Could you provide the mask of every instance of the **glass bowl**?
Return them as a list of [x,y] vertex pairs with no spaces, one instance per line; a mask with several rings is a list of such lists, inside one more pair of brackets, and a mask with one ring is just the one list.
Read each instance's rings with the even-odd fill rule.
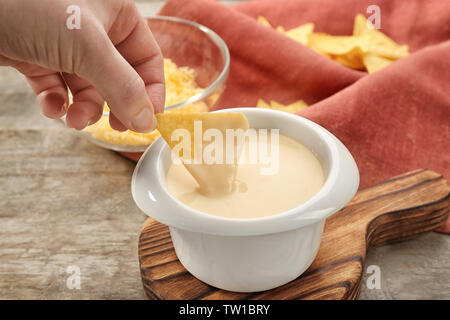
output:
[[[173,17],[161,16],[155,16],[153,17],[147,17],[146,20],[162,52],[164,58],[168,58],[174,62],[178,67],[186,66],[195,70],[196,76],[195,80],[200,87],[205,89],[199,93],[192,96],[185,100],[172,105],[166,106],[164,110],[169,110],[184,107],[195,106],[203,103],[209,111],[212,108],[220,97],[223,92],[229,71],[230,57],[228,48],[224,41],[212,30],[195,22]],[[130,145],[118,144],[102,140],[85,131],[81,131],[82,135],[86,136],[90,141],[102,147],[112,150],[122,152],[142,152],[146,150],[149,145]],[[108,117],[110,112],[104,111],[102,117]]]

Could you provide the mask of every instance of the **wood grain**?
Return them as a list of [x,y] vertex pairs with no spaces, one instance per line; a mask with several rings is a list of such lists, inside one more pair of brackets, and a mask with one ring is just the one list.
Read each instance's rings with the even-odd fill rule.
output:
[[440,175],[432,171],[423,169],[392,178],[374,186],[359,191],[352,201],[338,213],[327,219],[321,245],[316,259],[307,271],[297,279],[281,287],[269,291],[254,293],[237,293],[221,290],[210,286],[190,275],[177,259],[170,237],[168,227],[148,218],[139,238],[139,257],[142,280],[146,297],[150,299],[357,299],[361,285],[362,273],[367,250],[383,245],[413,238],[423,233],[438,228],[447,218],[450,208],[450,188],[446,180]]

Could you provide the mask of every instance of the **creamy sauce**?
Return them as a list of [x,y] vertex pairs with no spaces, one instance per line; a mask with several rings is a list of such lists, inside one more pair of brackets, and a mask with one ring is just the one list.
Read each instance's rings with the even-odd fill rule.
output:
[[[203,160],[201,164],[184,164],[187,169],[198,183],[198,190],[196,191],[208,196],[216,196],[232,192],[233,184],[236,178],[238,163],[238,153],[236,149],[235,156],[232,163],[227,164],[223,160],[221,164],[205,164],[203,157],[203,152],[209,145],[213,143],[214,139],[212,137],[210,142],[206,142],[202,139],[201,145],[196,140],[191,143]],[[227,129],[236,130],[241,130],[245,132],[250,128],[246,117],[242,114],[238,113],[233,113],[231,117],[215,119],[216,118],[208,118],[202,121],[202,134],[208,130],[212,129],[220,131],[222,137],[225,138]],[[226,142],[222,140],[222,154],[226,155]]]
[[[293,208],[305,202],[317,193],[325,183],[325,175],[321,163],[310,149],[296,140],[279,134],[278,169],[275,174],[263,174],[261,169],[267,165],[259,162],[251,164],[246,161],[239,163],[236,174],[231,173],[233,177],[230,190],[226,193],[216,192],[214,186],[208,194],[204,193],[194,178],[182,164],[171,164],[166,177],[166,186],[170,194],[185,204],[199,211],[214,215],[231,218],[255,218],[273,215]],[[208,167],[202,181],[212,186],[218,181],[217,177],[221,175],[220,165],[201,165]],[[247,138],[245,150],[248,150],[249,141]]]

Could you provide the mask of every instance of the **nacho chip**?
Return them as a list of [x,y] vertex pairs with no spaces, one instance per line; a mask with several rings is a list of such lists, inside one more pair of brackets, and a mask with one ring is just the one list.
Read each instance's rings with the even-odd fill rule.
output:
[[[314,23],[308,23],[286,31],[281,26],[276,29],[281,32],[293,40],[309,47],[313,50],[343,65],[353,69],[366,70],[371,73],[381,69],[396,60],[404,57],[409,54],[409,49],[407,45],[400,45],[383,33],[370,25],[364,15],[358,13],[355,17],[352,36],[335,36],[322,33],[314,33]],[[258,21],[270,27],[270,23],[265,18],[260,16]]]
[[361,14],[357,14],[355,18],[353,34],[360,37],[362,42],[367,46],[367,51],[390,59],[397,59],[405,57],[409,54],[409,49],[407,45],[399,45],[394,41],[386,35],[380,31],[374,28],[369,27],[367,19]]
[[379,56],[373,53],[368,53],[364,55],[363,60],[366,69],[367,69],[368,73],[372,73],[380,70],[386,67],[393,62],[392,60]]
[[256,106],[260,108],[271,108],[271,106],[262,99],[258,99],[257,104]]
[[[295,28],[286,31],[284,27],[278,25],[275,29],[279,32],[284,34],[288,37],[296,41],[305,45],[307,45],[308,40],[308,36],[312,33],[314,28],[314,24],[312,23],[307,23]],[[269,27],[272,27],[268,20],[264,17],[262,16],[258,16],[257,21],[262,24]]]
[[296,28],[291,29],[283,33],[286,35],[286,36],[304,45],[308,44],[309,35],[313,33],[314,28],[314,24],[312,23],[308,23],[300,26]]
[[[220,148],[220,144],[216,146],[216,140],[220,136],[216,136],[209,141],[203,141],[207,129],[215,129],[220,131],[222,139],[222,155],[226,154],[227,145],[224,141],[227,135],[227,129],[242,129],[241,133],[245,134],[249,127],[248,121],[243,113],[190,113],[186,114],[172,113],[157,114],[156,116],[158,121],[157,128],[174,153],[181,159],[186,168],[191,174],[197,182],[202,193],[212,195],[222,194],[231,192],[236,175],[240,150],[238,146],[235,150],[233,163],[203,163],[203,153],[211,144]],[[235,140],[239,140],[235,135]]]
[[[257,19],[258,22],[268,27],[272,27],[271,25],[265,17],[259,16]],[[285,29],[281,26],[279,26],[275,29],[278,31],[282,33],[286,32],[285,31]]]
[[367,52],[373,53],[380,56],[391,59],[399,59],[405,57],[409,54],[409,49],[407,45],[399,45],[391,39],[379,31],[374,29],[368,33],[363,35],[361,41],[365,43],[368,48]]
[[276,101],[272,100],[271,99],[270,104],[272,109],[276,109],[279,110],[283,108],[286,108],[287,106],[280,103]]
[[[166,105],[173,105],[183,101],[205,90],[196,83],[196,73],[193,68],[177,66],[171,59],[164,58],[164,70],[166,94]],[[99,121],[84,129],[84,131],[98,140],[117,145],[124,146],[147,146],[153,143],[160,135],[157,129],[148,133],[140,133],[127,130],[122,132],[112,129],[109,123],[108,116],[103,115]],[[209,111],[208,105],[203,100],[192,104],[164,111],[169,113],[174,112],[205,112]],[[209,104],[213,105],[218,98],[219,94],[214,94],[207,98]],[[109,108],[105,102],[103,110],[109,112]]]
[[356,48],[360,48],[363,52],[367,52],[367,49],[365,43],[360,42],[358,38],[351,36],[332,36],[327,34],[321,33],[314,33],[309,36],[309,45],[314,48],[322,52],[333,55],[343,55],[352,52]]
[[364,15],[360,14],[357,14],[355,17],[354,21],[353,34],[355,36],[360,36],[366,33],[370,30],[367,25],[367,20]]
[[292,113],[296,113],[300,111],[301,110],[305,109],[309,106],[302,100],[299,100],[295,102],[288,105],[286,109],[284,111]]
[[[144,146],[152,144],[156,139],[160,137],[160,134],[156,129],[148,133],[140,133],[129,130],[123,131],[123,132],[112,129],[110,125],[108,116],[103,115],[98,122],[85,128],[84,132],[88,133],[99,140],[122,146]],[[209,109],[206,103],[201,101],[193,104],[180,107],[174,109],[166,110],[165,113],[170,113],[174,112],[178,113],[201,112],[208,112]],[[105,103],[104,110],[109,112],[109,109]]]
[[334,56],[333,59],[337,62],[345,66],[352,68],[352,69],[365,70],[365,66],[363,62],[363,59],[364,53],[359,46],[357,46],[345,55]]

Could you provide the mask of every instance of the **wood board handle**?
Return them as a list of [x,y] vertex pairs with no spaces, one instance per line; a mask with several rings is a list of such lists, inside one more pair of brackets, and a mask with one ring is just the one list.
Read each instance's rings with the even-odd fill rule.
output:
[[356,299],[359,293],[366,252],[372,248],[389,243],[411,239],[422,233],[433,230],[441,226],[447,218],[450,208],[450,186],[442,176],[430,170],[422,169],[393,178],[368,188],[360,190],[347,206],[327,220],[320,248],[315,260],[308,270],[297,279],[281,287],[269,291],[254,293],[237,293],[221,290],[205,284],[188,273],[177,259],[170,239],[170,235],[167,227],[151,219],[147,220],[142,230],[139,242],[139,256],[142,279],[146,296],[153,299]]

